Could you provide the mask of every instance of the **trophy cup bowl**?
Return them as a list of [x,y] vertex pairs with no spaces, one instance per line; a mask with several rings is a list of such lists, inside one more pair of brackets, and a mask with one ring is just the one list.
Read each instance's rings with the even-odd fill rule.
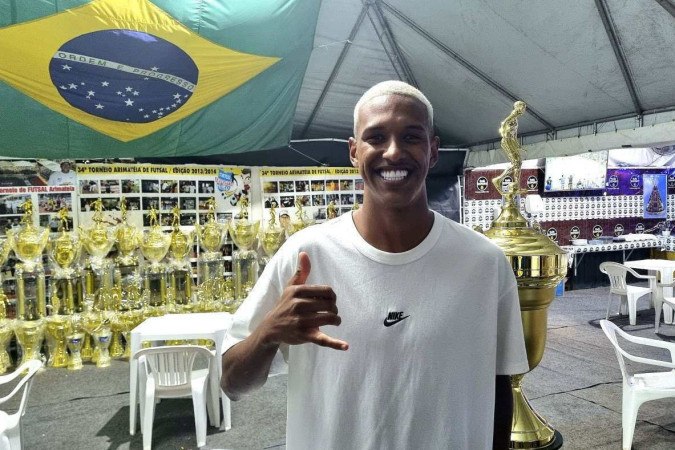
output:
[[49,234],[49,229],[41,227],[35,227],[32,223],[28,223],[17,232],[13,230],[8,230],[8,239],[11,247],[14,251],[16,255],[24,264],[26,271],[32,271],[34,267],[40,263],[42,254],[48,242]]
[[68,366],[67,341],[67,335],[69,330],[70,322],[68,316],[60,315],[55,315],[46,317],[46,329],[48,336],[49,357],[48,362],[48,367],[62,368]]
[[170,251],[172,258],[176,261],[184,261],[191,252],[194,238],[194,232],[185,232],[176,227],[171,234]]
[[66,338],[67,342],[67,347],[69,351],[70,355],[68,359],[67,370],[80,370],[83,366],[83,362],[81,352],[82,347],[85,336],[85,334],[80,332],[78,333],[69,334]]
[[124,266],[135,265],[136,263],[136,259],[133,254],[135,250],[139,248],[142,239],[141,232],[139,229],[123,221],[115,230],[115,236],[119,253],[117,260],[118,265]]
[[108,326],[103,326],[93,333],[93,337],[94,335],[95,344],[99,350],[99,353],[96,362],[96,367],[102,368],[105,367],[109,367],[111,364],[111,357],[109,351],[109,347],[111,343],[111,339],[112,333]]
[[252,247],[258,234],[260,221],[256,221],[252,222],[245,219],[231,219],[229,225],[229,230],[231,238],[240,251],[247,251]]
[[2,318],[4,319],[0,319],[0,374],[4,374],[12,365],[12,361],[9,354],[7,350],[8,345],[14,334],[13,326],[12,321]]
[[80,234],[84,248],[93,260],[102,260],[110,251],[115,242],[115,238],[111,229],[101,222],[97,222],[94,226],[88,229],[80,228]]
[[276,252],[282,244],[285,233],[285,230],[277,227],[273,227],[262,230],[261,235],[261,245],[264,251],[268,258],[271,258]]
[[144,257],[151,262],[151,266],[158,266],[160,261],[165,257],[171,244],[171,235],[165,233],[158,227],[154,227],[143,234],[141,245],[141,250]]
[[42,355],[40,351],[42,342],[44,337],[44,330],[45,326],[42,318],[37,320],[18,320],[15,325],[14,330],[18,343],[21,348],[21,359],[17,366],[33,359],[42,361]]
[[205,225],[201,226],[196,224],[195,228],[198,235],[201,248],[208,253],[214,254],[219,252],[223,241],[227,232],[227,226],[216,222],[210,219]]

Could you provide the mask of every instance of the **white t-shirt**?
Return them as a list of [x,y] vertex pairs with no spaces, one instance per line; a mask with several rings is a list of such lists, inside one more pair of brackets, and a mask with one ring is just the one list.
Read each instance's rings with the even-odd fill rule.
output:
[[76,185],[76,175],[75,171],[71,170],[67,173],[64,173],[60,171],[55,171],[50,174],[48,181],[48,185],[52,186],[61,185]]
[[308,344],[281,347],[288,364],[287,449],[492,449],[495,376],[528,372],[517,289],[513,273],[502,251],[485,237],[436,213],[434,224],[427,238],[414,249],[401,253],[387,253],[372,247],[360,236],[349,214],[294,234],[270,262],[248,298],[237,311],[224,348],[229,348],[249,335],[273,306],[295,269],[298,251],[307,251],[312,263],[307,284],[330,284],[336,293],[342,323],[339,327],[323,326],[325,334],[347,341],[351,347],[345,352]]

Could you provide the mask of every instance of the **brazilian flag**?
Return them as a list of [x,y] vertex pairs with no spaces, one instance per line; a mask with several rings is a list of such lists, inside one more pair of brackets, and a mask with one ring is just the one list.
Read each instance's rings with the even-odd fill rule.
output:
[[216,0],[206,1],[146,0],[12,0],[0,3],[0,156],[89,159],[94,158],[185,156],[235,153],[283,146],[289,142],[298,95],[312,47],[320,0]]

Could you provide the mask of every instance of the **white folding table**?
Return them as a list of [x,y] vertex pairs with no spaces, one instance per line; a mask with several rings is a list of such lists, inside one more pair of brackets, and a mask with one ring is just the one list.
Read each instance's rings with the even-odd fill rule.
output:
[[[646,270],[651,275],[658,275],[662,284],[667,284],[673,282],[673,274],[675,270],[675,261],[662,259],[645,259],[643,260],[624,261],[624,265],[633,269]],[[672,297],[673,293],[673,288],[667,288],[659,289],[657,279],[650,280],[650,287],[652,290],[653,299],[656,298],[655,307],[655,322],[660,322],[661,311],[657,308],[661,305],[663,310],[664,323],[670,324],[673,323],[672,310],[669,305],[663,303],[663,296]],[[655,323],[655,329],[659,328]]]
[[215,401],[210,400],[213,413],[210,420],[212,426],[220,426],[220,410],[218,402],[219,396],[222,404],[223,416],[222,424],[227,431],[231,428],[230,403],[229,398],[220,390],[221,362],[221,355],[225,336],[232,323],[232,314],[223,312],[210,313],[174,314],[149,318],[132,330],[130,337],[131,354],[130,367],[130,434],[134,436],[136,429],[136,409],[138,398],[138,361],[132,356],[141,349],[142,342],[147,341],[210,339],[215,342],[215,354],[210,366],[209,385],[212,393],[216,392]]

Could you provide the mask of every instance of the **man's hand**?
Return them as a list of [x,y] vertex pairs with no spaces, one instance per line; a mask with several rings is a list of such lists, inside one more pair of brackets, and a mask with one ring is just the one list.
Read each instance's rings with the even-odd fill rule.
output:
[[341,321],[336,304],[336,295],[332,288],[326,285],[309,285],[305,284],[310,273],[311,265],[308,253],[300,252],[298,256],[298,267],[296,272],[289,281],[274,309],[268,313],[259,328],[263,335],[262,342],[267,345],[277,345],[284,343],[293,345],[305,343],[310,343],[339,350],[348,350],[347,342],[333,338],[323,333],[318,327],[326,325],[340,326]]

